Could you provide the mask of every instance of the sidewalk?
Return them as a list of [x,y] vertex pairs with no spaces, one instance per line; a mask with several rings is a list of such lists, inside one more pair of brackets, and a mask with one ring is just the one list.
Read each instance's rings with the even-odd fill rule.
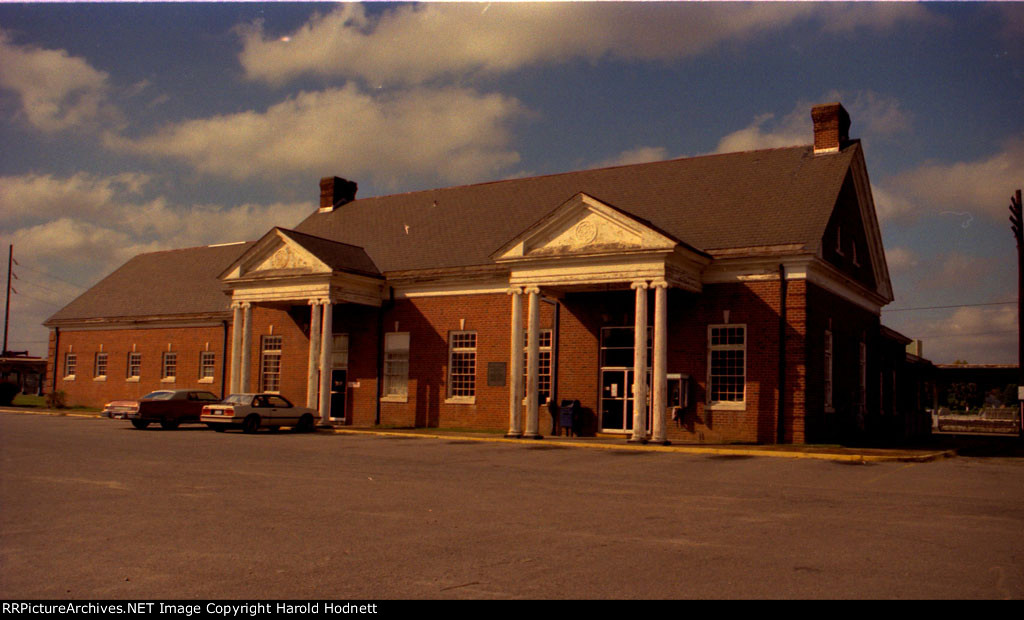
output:
[[[431,428],[405,429],[346,427],[320,427],[317,432],[329,432],[339,435],[368,435],[532,445],[545,445],[569,448],[588,448],[592,449],[669,452],[691,454],[796,458],[854,462],[927,462],[963,454],[972,455],[970,451],[964,452],[965,438],[954,436],[935,436],[926,446],[907,448],[874,448],[831,445],[800,445],[782,444],[768,445],[675,443],[669,446],[628,443],[626,435],[601,435],[594,437],[545,436],[541,439],[504,438],[502,434]],[[101,418],[98,412],[47,409],[31,407],[2,407],[0,413]],[[975,453],[987,437],[965,442]],[[1013,456],[1024,456],[1024,451],[1018,446]]]

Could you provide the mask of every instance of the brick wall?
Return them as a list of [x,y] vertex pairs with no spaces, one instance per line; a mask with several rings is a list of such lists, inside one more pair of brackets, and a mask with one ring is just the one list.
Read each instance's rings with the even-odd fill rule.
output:
[[[879,332],[879,317],[867,310],[813,284],[807,284],[808,308],[806,366],[808,370],[807,392],[807,440],[817,442],[834,441],[859,435],[864,424],[858,423],[859,359],[859,343],[863,340],[867,346],[867,411],[870,418],[878,409],[878,398],[881,344]],[[833,411],[826,411],[824,397],[824,336],[826,329],[833,333]]]
[[[53,383],[55,389],[64,391],[68,397],[68,404],[74,406],[101,407],[108,401],[118,399],[135,399],[157,389],[201,389],[220,395],[224,356],[225,326],[191,327],[84,331],[61,330],[54,350],[55,334],[51,332],[50,367],[55,369]],[[215,353],[215,370],[213,383],[200,383],[199,352],[207,350]],[[163,353],[167,351],[170,344],[170,351],[177,352],[177,369],[174,383],[161,381]],[[138,381],[127,380],[128,353],[134,350],[141,354],[141,371]],[[107,355],[107,373],[105,381],[94,378],[94,358],[101,348]],[[65,355],[69,351],[75,354],[78,363],[74,380],[66,378]],[[230,347],[230,327],[226,335]]]

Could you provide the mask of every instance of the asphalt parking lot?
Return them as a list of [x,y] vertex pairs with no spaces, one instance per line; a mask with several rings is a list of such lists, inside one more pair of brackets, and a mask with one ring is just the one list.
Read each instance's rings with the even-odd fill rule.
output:
[[270,433],[215,433],[199,427],[138,431],[123,422],[103,419],[0,414],[0,590],[5,598],[239,598],[364,599],[437,598],[1024,598],[1024,459],[960,457],[925,463],[858,463],[716,454],[699,455],[612,449],[590,450],[543,442],[530,445],[395,436]]

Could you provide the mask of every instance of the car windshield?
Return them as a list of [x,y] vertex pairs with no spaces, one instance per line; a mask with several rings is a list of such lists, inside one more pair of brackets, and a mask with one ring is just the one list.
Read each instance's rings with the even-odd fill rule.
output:
[[232,394],[226,398],[223,402],[229,404],[247,405],[251,403],[252,395],[246,394]]
[[156,391],[148,394],[143,397],[143,400],[170,400],[174,396],[174,392],[170,391]]

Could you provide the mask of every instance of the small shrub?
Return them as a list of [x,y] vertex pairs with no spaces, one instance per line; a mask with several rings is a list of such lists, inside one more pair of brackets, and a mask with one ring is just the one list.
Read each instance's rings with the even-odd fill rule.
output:
[[46,395],[45,400],[47,407],[57,409],[62,409],[67,407],[67,396],[65,392],[61,390],[57,390],[49,393]]
[[0,406],[10,406],[15,396],[21,391],[17,384],[10,382],[0,383]]

